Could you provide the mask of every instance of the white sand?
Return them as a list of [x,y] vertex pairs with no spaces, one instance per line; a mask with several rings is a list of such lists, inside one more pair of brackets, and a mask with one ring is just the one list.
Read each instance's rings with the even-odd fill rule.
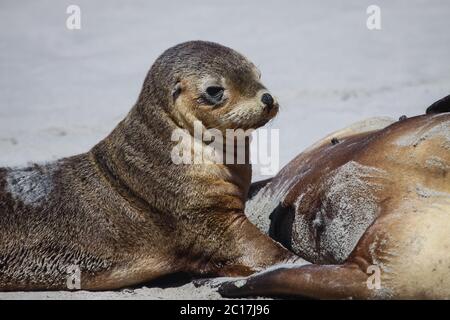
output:
[[117,291],[104,291],[100,292],[84,291],[67,292],[62,291],[48,292],[16,292],[0,293],[0,300],[9,299],[17,300],[24,299],[29,300],[27,299],[39,300],[44,299],[48,300],[61,299],[67,300],[74,299],[81,300],[88,299],[99,300],[124,299],[169,299],[173,300],[184,299],[206,300],[213,299],[219,299],[222,297],[215,290],[205,286],[197,288],[191,283],[189,283],[179,287],[171,288],[152,288],[144,287],[137,289],[128,289]]
[[[284,165],[304,148],[325,135],[358,120],[374,116],[390,116],[396,118],[403,114],[410,116],[422,113],[429,104],[450,93],[450,32],[450,2],[442,0],[366,1],[301,1],[295,0],[279,2],[229,0],[220,2],[204,1],[132,1],[30,1],[1,0],[0,5],[0,165],[18,165],[33,161],[45,161],[86,151],[109,132],[129,110],[136,99],[146,72],[154,59],[166,48],[182,41],[200,39],[219,42],[239,50],[256,63],[262,72],[264,82],[279,99],[283,109],[271,128],[280,128],[280,166]],[[177,289],[142,288],[131,292],[78,293],[2,293],[1,298],[217,298],[217,294],[208,289],[195,289],[189,284]],[[366,7],[374,2],[382,8],[382,31],[369,31],[366,27]],[[82,11],[82,30],[68,31],[65,25],[67,5],[79,4]]]

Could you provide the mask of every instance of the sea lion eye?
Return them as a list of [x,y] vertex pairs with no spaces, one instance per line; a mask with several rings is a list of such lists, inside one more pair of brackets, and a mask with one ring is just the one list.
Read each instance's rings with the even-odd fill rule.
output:
[[224,88],[219,86],[211,86],[207,88],[205,93],[205,97],[208,102],[212,104],[216,104],[221,102],[223,98],[224,94]]

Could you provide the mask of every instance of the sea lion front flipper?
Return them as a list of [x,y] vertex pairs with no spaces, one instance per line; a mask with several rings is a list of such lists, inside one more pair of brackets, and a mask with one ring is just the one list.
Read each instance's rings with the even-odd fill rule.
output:
[[447,96],[435,102],[426,109],[426,114],[432,114],[439,113],[450,112],[450,95]]
[[323,299],[343,299],[348,298],[365,299],[370,298],[371,294],[370,290],[367,285],[368,275],[361,270],[356,264],[332,265],[318,265],[313,264],[290,268],[281,267],[272,271],[262,272],[246,278],[233,281],[227,281],[219,287],[220,294],[225,297],[271,296],[280,296],[303,297]]

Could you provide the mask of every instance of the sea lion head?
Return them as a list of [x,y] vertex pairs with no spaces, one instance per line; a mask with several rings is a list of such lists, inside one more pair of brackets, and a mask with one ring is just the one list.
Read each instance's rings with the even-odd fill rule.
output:
[[245,57],[232,49],[215,43],[202,41],[191,41],[180,44],[168,49],[155,61],[146,78],[140,100],[145,99],[147,107],[156,108],[161,108],[171,117],[178,127],[191,130],[194,122],[199,120],[206,129],[215,128],[223,131],[227,129],[254,129],[263,125],[273,118],[278,112],[278,103],[260,81],[260,73],[256,66]]

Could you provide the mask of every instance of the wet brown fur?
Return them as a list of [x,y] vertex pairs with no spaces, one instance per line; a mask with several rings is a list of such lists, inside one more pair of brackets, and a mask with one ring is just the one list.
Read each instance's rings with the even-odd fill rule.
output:
[[[26,203],[9,191],[10,183],[24,195],[37,185],[30,185],[28,172],[23,173],[24,177],[12,182],[6,177],[16,174],[18,169],[0,169],[0,290],[47,290],[66,289],[67,271],[72,264],[81,269],[81,288],[94,290],[113,289],[148,281],[160,276],[181,271],[196,274],[225,275],[244,275],[292,257],[291,253],[262,233],[248,221],[243,212],[251,177],[250,164],[234,165],[211,164],[175,165],[170,158],[171,150],[177,142],[170,141],[174,129],[185,129],[192,133],[192,120],[201,120],[206,127],[250,129],[262,125],[276,115],[276,108],[269,113],[260,106],[260,95],[265,89],[253,64],[235,51],[217,44],[193,40],[170,48],[155,61],[147,76],[136,104],[110,135],[87,153],[63,159],[51,164],[34,166],[27,169],[40,181],[51,179],[50,192],[35,203]],[[213,108],[198,101],[201,83],[205,76],[217,81],[225,81],[227,100],[221,107]],[[242,105],[248,105],[248,117],[223,119],[224,115]],[[178,88],[180,92],[174,95],[173,88]]]

